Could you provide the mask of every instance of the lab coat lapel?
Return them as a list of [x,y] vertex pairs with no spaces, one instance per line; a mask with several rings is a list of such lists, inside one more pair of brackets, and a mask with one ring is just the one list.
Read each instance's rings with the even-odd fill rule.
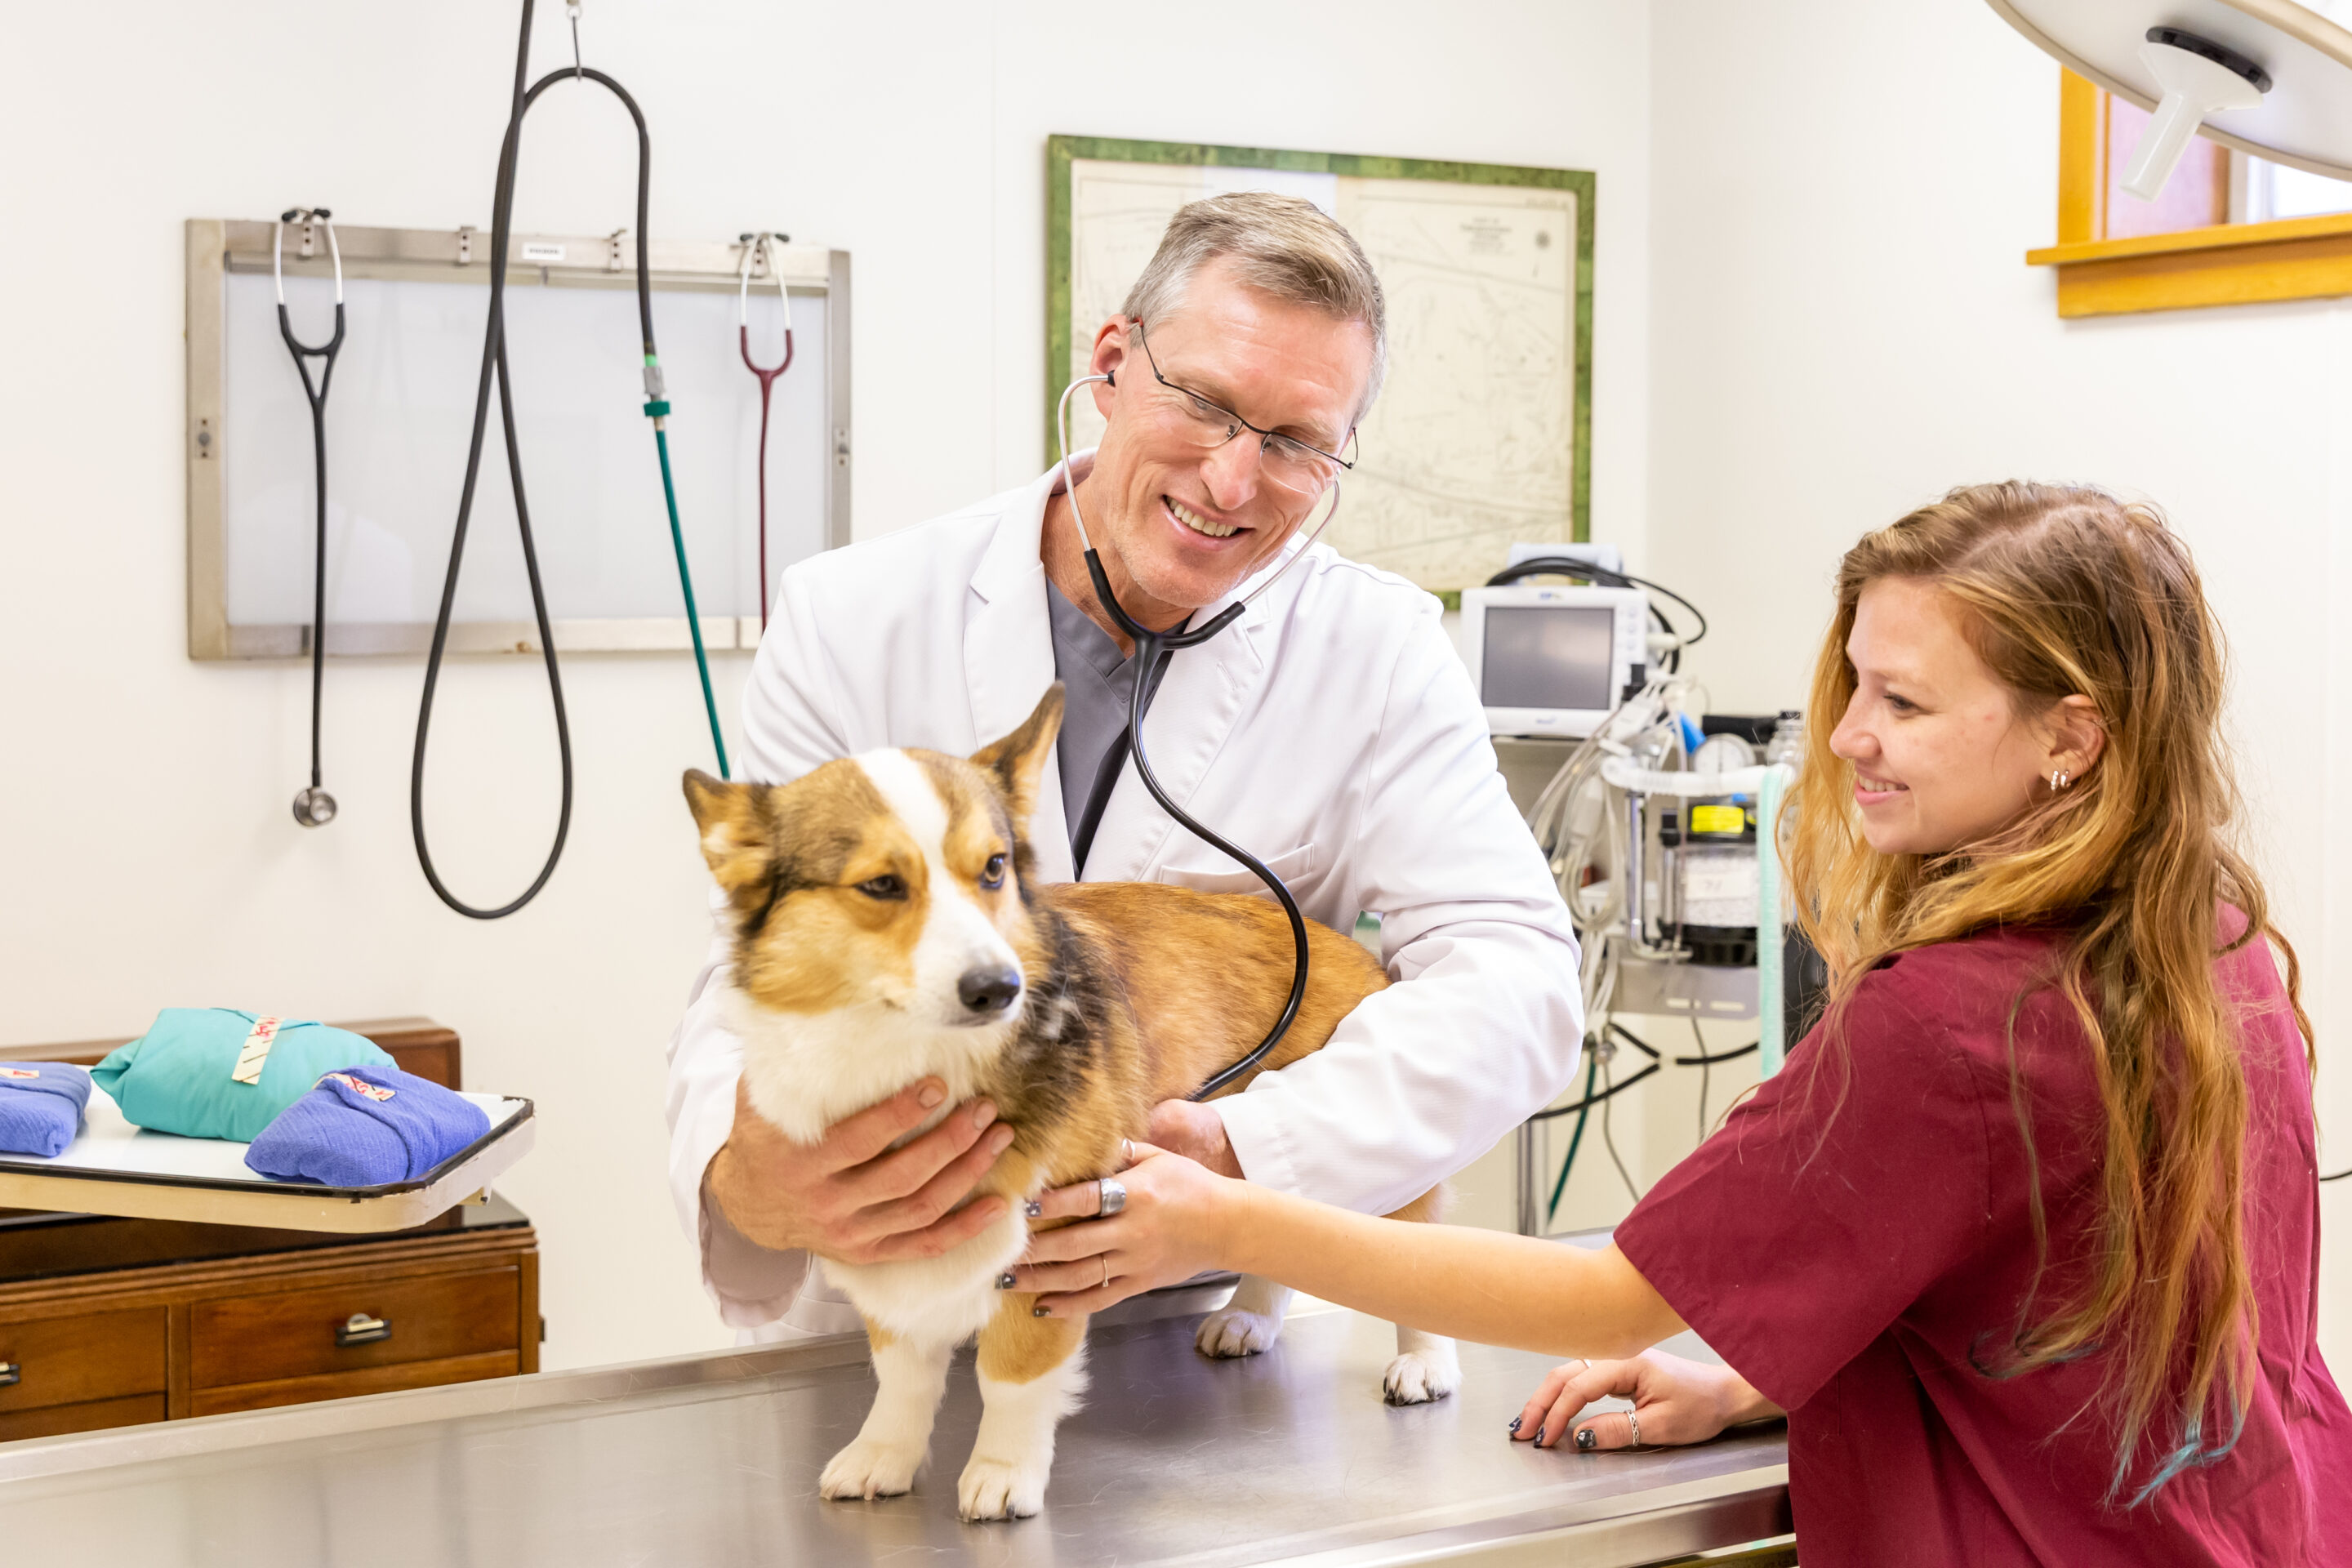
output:
[[[1030,715],[1055,677],[1040,544],[1044,509],[1058,480],[1057,469],[1048,471],[1004,512],[971,585],[974,600],[966,623],[962,652],[976,746],[984,746],[1013,731]],[[1043,771],[1039,798],[1028,830],[1039,879],[1049,883],[1073,879],[1069,838],[1057,767],[1049,764]]]

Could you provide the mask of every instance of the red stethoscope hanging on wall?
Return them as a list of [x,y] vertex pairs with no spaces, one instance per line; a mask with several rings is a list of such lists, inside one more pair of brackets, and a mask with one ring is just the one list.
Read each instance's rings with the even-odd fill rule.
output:
[[[759,379],[761,395],[761,426],[757,449],[759,563],[761,621],[763,631],[769,619],[768,518],[766,471],[772,393],[774,381],[790,368],[794,355],[788,291],[774,247],[790,242],[788,235],[747,233],[740,237],[743,250],[739,279],[739,343],[744,364]],[[772,368],[761,366],[753,358],[749,335],[749,292],[755,267],[763,260],[770,278],[776,283],[784,314],[784,344],[782,361]]]

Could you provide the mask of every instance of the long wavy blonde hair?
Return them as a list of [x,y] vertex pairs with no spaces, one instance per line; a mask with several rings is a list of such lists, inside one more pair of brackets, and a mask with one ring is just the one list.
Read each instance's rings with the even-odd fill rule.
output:
[[[2267,936],[2285,956],[2288,994],[2309,1050],[2295,952],[2272,927],[2264,887],[2228,837],[2240,801],[2222,733],[2225,647],[2188,552],[2154,510],[2090,489],[2012,482],[1960,489],[1865,537],[1842,560],[1836,613],[1812,676],[1806,762],[1781,821],[1795,916],[1832,973],[1825,1060],[1842,1058],[1836,1021],[1864,976],[1885,957],[2001,925],[2045,925],[2063,931],[2053,968],[2027,987],[2055,986],[2079,1017],[2105,1112],[2103,1199],[2089,1282],[2071,1300],[2037,1308],[2049,1251],[2032,1117],[2015,1058],[2014,1024],[2024,993],[2010,1006],[2011,1099],[2027,1152],[2036,1269],[2009,1346],[1979,1368],[2006,1376],[2098,1351],[2112,1355],[2105,1393],[2118,1448],[2114,1497],[2126,1485],[2145,1441],[2161,1455],[2137,1503],[2188,1464],[2210,1463],[2228,1452],[2242,1417],[2257,1326],[2242,1216],[2248,1090],[2237,1026],[2215,986],[2216,956]],[[1830,751],[1831,732],[1857,689],[1846,647],[1864,586],[1888,577],[1928,582],[1951,601],[1972,648],[2009,690],[2019,720],[2038,720],[2070,694],[2088,697],[2105,738],[2104,752],[2078,783],[2049,792],[1996,839],[1934,857],[1877,854],[1863,838],[1851,765]],[[2220,923],[2225,904],[2243,911],[2246,929],[2224,945]]]

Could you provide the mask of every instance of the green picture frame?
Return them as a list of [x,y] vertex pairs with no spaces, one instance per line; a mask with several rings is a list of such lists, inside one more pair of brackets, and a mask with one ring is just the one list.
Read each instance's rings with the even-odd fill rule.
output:
[[1044,412],[1045,461],[1050,466],[1059,455],[1055,423],[1056,407],[1071,379],[1073,258],[1073,164],[1077,160],[1263,169],[1367,178],[1425,180],[1460,184],[1531,187],[1570,191],[1577,197],[1573,306],[1570,507],[1572,538],[1580,542],[1590,538],[1593,268],[1597,176],[1591,171],[1055,134],[1047,139],[1046,387]]

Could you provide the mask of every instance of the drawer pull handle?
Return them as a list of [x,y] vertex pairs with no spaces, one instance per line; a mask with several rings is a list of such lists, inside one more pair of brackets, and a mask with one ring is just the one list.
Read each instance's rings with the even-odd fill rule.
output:
[[336,1330],[336,1343],[341,1349],[386,1341],[392,1337],[392,1327],[388,1321],[362,1312],[356,1312]]
[[0,1362],[0,1387],[14,1386],[21,1382],[21,1363],[4,1362]]

